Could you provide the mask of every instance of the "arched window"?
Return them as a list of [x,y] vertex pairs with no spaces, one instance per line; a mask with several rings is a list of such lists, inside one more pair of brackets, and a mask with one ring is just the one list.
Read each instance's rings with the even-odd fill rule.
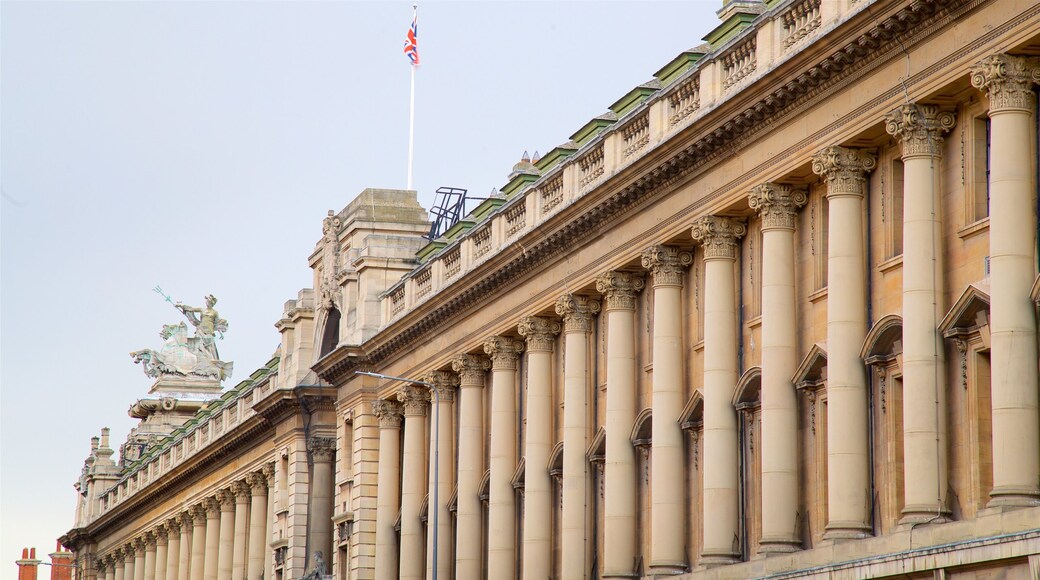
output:
[[861,351],[861,357],[873,370],[871,380],[872,408],[872,440],[873,450],[872,467],[874,474],[873,516],[876,533],[884,534],[895,529],[899,522],[904,502],[902,371],[901,364],[902,342],[902,321],[899,315],[892,314],[881,318],[868,333]]
[[333,306],[327,314],[319,350],[319,358],[326,356],[334,350],[338,344],[340,333],[340,312]]

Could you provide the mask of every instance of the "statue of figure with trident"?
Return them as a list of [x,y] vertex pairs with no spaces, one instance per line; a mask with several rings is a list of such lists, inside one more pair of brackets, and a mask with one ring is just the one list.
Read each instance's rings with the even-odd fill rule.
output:
[[218,312],[214,309],[217,299],[211,294],[204,298],[205,308],[194,307],[178,302],[173,305],[184,314],[196,329],[195,336],[200,342],[203,348],[211,355],[214,360],[219,360],[215,339],[217,332],[223,339],[223,333],[227,331],[228,327],[227,321],[219,317]]
[[187,326],[183,322],[173,325],[165,325],[161,337],[166,341],[161,350],[142,349],[131,353],[135,362],[143,365],[147,376],[158,378],[166,376],[179,376],[191,379],[200,378],[222,380],[231,375],[233,363],[220,360],[215,340],[228,330],[228,322],[221,318],[214,307],[217,301],[213,295],[205,296],[205,307],[201,308],[175,302],[158,287],[153,289],[185,316],[195,329],[194,337],[187,337]]

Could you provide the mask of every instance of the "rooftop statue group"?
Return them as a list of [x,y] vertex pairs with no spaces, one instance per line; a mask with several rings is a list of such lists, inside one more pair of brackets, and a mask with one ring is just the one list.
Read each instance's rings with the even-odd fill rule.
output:
[[130,353],[135,363],[143,364],[145,375],[154,378],[170,376],[176,378],[222,380],[231,376],[233,363],[219,360],[216,338],[222,339],[228,328],[227,320],[221,318],[214,306],[218,300],[212,295],[205,296],[205,307],[200,308],[173,301],[156,286],[155,290],[184,315],[194,328],[194,336],[188,337],[188,328],[185,322],[164,325],[160,335],[165,342],[159,351],[144,349]]

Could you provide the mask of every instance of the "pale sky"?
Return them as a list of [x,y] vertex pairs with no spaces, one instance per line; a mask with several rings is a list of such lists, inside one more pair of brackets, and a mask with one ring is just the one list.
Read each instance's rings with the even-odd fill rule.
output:
[[[0,460],[0,580],[14,579],[22,547],[35,546],[43,560],[74,521],[75,483],[92,437],[109,425],[116,448],[135,422],[125,412],[152,384],[127,353],[162,346],[158,331],[181,316],[150,289],[158,284],[175,299],[199,306],[207,292],[219,297],[218,309],[231,325],[219,352],[235,364],[232,386],[268,360],[280,341],[274,326],[285,302],[311,281],[306,259],[319,237],[327,209],[341,210],[363,187],[405,187],[409,67],[401,48],[411,17],[411,2],[4,2],[0,3]],[[476,3],[424,1],[419,9],[419,46],[423,64],[417,73],[415,184],[427,209],[438,186],[462,187],[481,197],[502,184],[524,150],[547,152],[682,51],[697,45],[716,23],[721,0],[677,2]]]

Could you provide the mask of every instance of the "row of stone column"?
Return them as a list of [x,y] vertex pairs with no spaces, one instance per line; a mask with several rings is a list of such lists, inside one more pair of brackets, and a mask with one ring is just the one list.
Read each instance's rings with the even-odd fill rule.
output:
[[[563,578],[587,577],[589,564],[587,426],[588,338],[601,302],[591,296],[565,295],[555,305],[558,318],[523,316],[516,329],[521,338],[494,335],[483,343],[484,355],[465,353],[452,360],[452,372],[437,370],[424,378],[431,388],[408,386],[394,399],[373,403],[381,426],[375,575],[379,578],[449,576],[453,541],[457,577],[474,578],[481,574],[482,389],[488,368],[492,373],[487,565],[489,578],[513,577],[516,569],[516,511],[513,481],[518,462],[515,398],[518,356],[528,350],[522,567],[525,579],[551,576],[551,481],[547,467],[551,448],[552,348],[561,329],[565,338],[561,553]],[[998,54],[972,70],[972,83],[989,95],[992,142],[990,180],[992,323],[993,386],[994,505],[1036,504],[1038,499],[1037,337],[1030,291],[1034,280],[1035,210],[1032,206],[1031,114],[1038,68],[1030,61]],[[932,105],[906,104],[886,117],[886,128],[900,143],[904,165],[903,323],[905,522],[942,522],[947,514],[944,342],[937,328],[944,314],[943,245],[939,173],[944,133],[953,126],[954,116]],[[812,156],[812,170],[825,181],[831,225],[828,232],[827,385],[827,538],[858,538],[870,534],[867,379],[860,353],[867,331],[867,274],[863,204],[868,176],[877,158],[868,150],[830,146]],[[801,547],[796,531],[799,494],[796,398],[792,377],[797,366],[794,232],[797,212],[806,200],[805,192],[786,184],[764,183],[750,190],[748,203],[762,217],[762,552],[788,552]],[[702,564],[730,563],[740,559],[737,415],[732,403],[738,370],[735,276],[738,240],[747,232],[743,221],[731,217],[705,216],[692,224],[692,237],[703,248],[705,265]],[[682,434],[678,419],[683,402],[682,284],[692,254],[674,246],[654,246],[642,252],[641,263],[651,274],[654,301],[652,414],[651,573],[675,573],[687,568]],[[603,577],[630,578],[637,555],[636,460],[629,436],[636,414],[635,297],[646,285],[640,272],[608,271],[595,279],[607,319]],[[454,484],[452,411],[456,386],[459,390],[457,533],[452,538],[448,502]],[[439,460],[426,463],[424,437],[431,392],[436,402],[430,447]],[[427,548],[424,562],[420,510],[424,495],[429,495]],[[405,425],[403,463],[399,463],[401,417]],[[401,510],[400,546],[395,540],[394,520]]]
[[267,465],[259,471],[252,473],[145,532],[97,558],[98,577],[107,580],[259,580],[264,577],[266,545],[265,539],[269,534],[268,509],[268,490],[273,481],[273,465]]

